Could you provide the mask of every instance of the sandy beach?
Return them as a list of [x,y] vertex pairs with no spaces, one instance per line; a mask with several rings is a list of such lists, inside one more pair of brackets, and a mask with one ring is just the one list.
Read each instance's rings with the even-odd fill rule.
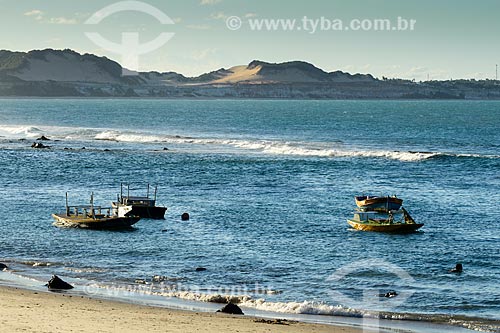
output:
[[285,321],[280,324],[274,321],[245,316],[237,316],[215,313],[204,313],[183,311],[89,298],[75,295],[33,291],[10,287],[0,287],[0,327],[2,332],[138,332],[291,332],[315,332],[319,333],[328,332],[358,333],[362,330],[353,328]]

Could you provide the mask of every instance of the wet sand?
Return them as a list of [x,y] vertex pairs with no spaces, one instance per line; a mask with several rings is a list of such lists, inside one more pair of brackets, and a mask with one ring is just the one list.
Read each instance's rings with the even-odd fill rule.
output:
[[205,313],[166,309],[112,301],[96,299],[74,295],[35,291],[9,287],[0,287],[0,331],[5,332],[142,332],[272,332],[291,332],[304,333],[309,332],[358,333],[363,331],[356,328],[285,321],[265,320],[247,316],[238,316],[215,313]]

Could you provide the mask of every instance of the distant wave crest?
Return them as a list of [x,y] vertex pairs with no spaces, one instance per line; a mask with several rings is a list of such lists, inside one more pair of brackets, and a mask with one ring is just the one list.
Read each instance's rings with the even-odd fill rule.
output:
[[296,156],[321,157],[354,158],[384,158],[408,162],[415,162],[442,157],[459,157],[482,158],[500,158],[500,156],[494,155],[468,154],[459,154],[423,151],[401,151],[379,150],[339,149],[335,149],[327,147],[328,143],[321,143],[316,145],[306,142],[294,142],[263,140],[221,139],[211,138],[194,138],[190,137],[129,133],[117,131],[104,131],[95,136],[95,140],[104,140],[120,142],[183,144],[211,145],[228,146],[239,149],[259,152],[271,155]]
[[213,151],[209,148],[215,146],[269,155],[286,156],[336,158],[379,158],[395,160],[406,162],[418,162],[432,159],[449,158],[476,158],[499,159],[500,155],[492,155],[422,151],[403,151],[380,149],[370,149],[338,144],[340,142],[309,142],[251,139],[215,138],[192,137],[135,131],[88,128],[57,127],[49,126],[44,127],[38,126],[14,126],[0,125],[0,135],[9,138],[34,138],[38,136],[45,135],[51,138],[68,141],[91,141],[96,140],[101,141],[122,142],[144,144],[158,144],[187,146],[194,145],[200,147],[207,146],[207,151]]

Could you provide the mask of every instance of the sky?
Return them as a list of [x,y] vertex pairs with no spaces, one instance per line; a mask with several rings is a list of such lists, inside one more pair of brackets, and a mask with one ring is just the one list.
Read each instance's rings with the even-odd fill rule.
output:
[[[122,63],[126,62],[123,52],[97,43],[85,34],[90,32],[97,33],[104,39],[117,44],[122,43],[123,34],[136,34],[140,45],[154,40],[163,33],[174,34],[163,44],[136,57],[138,69],[142,71],[177,72],[191,77],[217,69],[249,64],[253,59],[275,63],[296,60],[309,62],[328,72],[339,70],[355,73],[370,73],[377,77],[394,77],[418,80],[436,80],[466,78],[495,79],[495,65],[500,63],[500,21],[497,17],[500,12],[500,0],[467,1],[459,0],[279,0],[144,0],[143,2],[169,18],[168,24],[145,12],[134,9],[130,2],[121,4],[125,10],[99,16],[100,10],[120,1],[96,0],[77,1],[61,0],[0,0],[0,49],[19,51],[50,48],[57,49],[72,49],[78,52],[104,56]],[[279,19],[288,20],[293,26],[257,29],[259,23]],[[374,20],[387,20],[391,25],[389,30],[374,29]],[[404,28],[404,23],[397,26],[398,18],[407,23],[414,21],[413,29],[391,29],[395,27]],[[98,18],[98,24],[86,24],[91,17]]]

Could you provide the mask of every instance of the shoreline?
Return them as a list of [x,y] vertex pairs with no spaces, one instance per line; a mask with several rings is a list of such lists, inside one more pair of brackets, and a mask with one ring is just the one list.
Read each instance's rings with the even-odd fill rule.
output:
[[242,316],[172,309],[96,298],[65,292],[36,291],[17,287],[0,286],[0,312],[7,315],[2,317],[2,329],[9,332],[35,331],[40,332],[68,331],[131,332],[163,332],[167,330],[171,332],[193,332],[197,331],[210,332],[261,332],[265,331],[299,333],[311,332],[324,333],[328,332],[349,333],[361,333],[362,329],[351,327],[308,323],[286,320],[281,321],[250,316]]
[[[59,331],[72,331],[76,320],[81,325],[93,324],[82,327],[79,331],[88,331],[96,329],[100,332],[113,332],[115,328],[111,329],[103,323],[93,323],[92,313],[99,314],[98,320],[104,322],[108,320],[104,313],[112,309],[113,313],[116,330],[127,332],[130,325],[139,329],[130,331],[156,332],[156,327],[167,320],[170,324],[169,332],[201,331],[206,332],[234,331],[245,332],[261,332],[265,331],[298,333],[305,332],[328,332],[359,333],[367,331],[391,333],[404,331],[410,333],[464,333],[477,331],[476,330],[443,322],[437,322],[416,320],[376,319],[369,317],[351,317],[269,312],[241,306],[244,316],[215,313],[225,305],[221,303],[191,301],[174,297],[167,300],[153,295],[143,295],[139,292],[107,293],[105,288],[102,293],[70,280],[76,289],[59,291],[49,291],[40,280],[6,271],[7,277],[0,272],[0,311],[9,315],[9,319],[2,322],[2,326],[10,325],[8,332],[35,331],[40,333],[38,325],[30,326],[32,322],[47,321],[60,321],[59,316],[67,319],[69,326],[57,327]],[[121,316],[131,318],[124,327],[117,326]],[[138,314],[144,314],[153,324],[142,322]],[[54,332],[54,326],[48,326],[43,332]],[[186,321],[190,323],[190,328],[185,327]],[[211,327],[204,327],[207,322]]]
[[427,101],[431,102],[435,101],[460,102],[469,101],[476,102],[481,101],[485,102],[489,101],[496,102],[500,101],[500,98],[474,98],[462,99],[444,98],[440,99],[426,98],[344,98],[284,98],[245,97],[237,97],[233,96],[229,97],[212,97],[208,96],[196,97],[181,96],[177,97],[135,96],[127,97],[129,96],[10,96],[12,95],[6,96],[0,95],[0,100],[159,100],[198,101],[282,101],[338,101],[342,102],[357,101],[369,102],[386,101],[400,101],[404,102]]

